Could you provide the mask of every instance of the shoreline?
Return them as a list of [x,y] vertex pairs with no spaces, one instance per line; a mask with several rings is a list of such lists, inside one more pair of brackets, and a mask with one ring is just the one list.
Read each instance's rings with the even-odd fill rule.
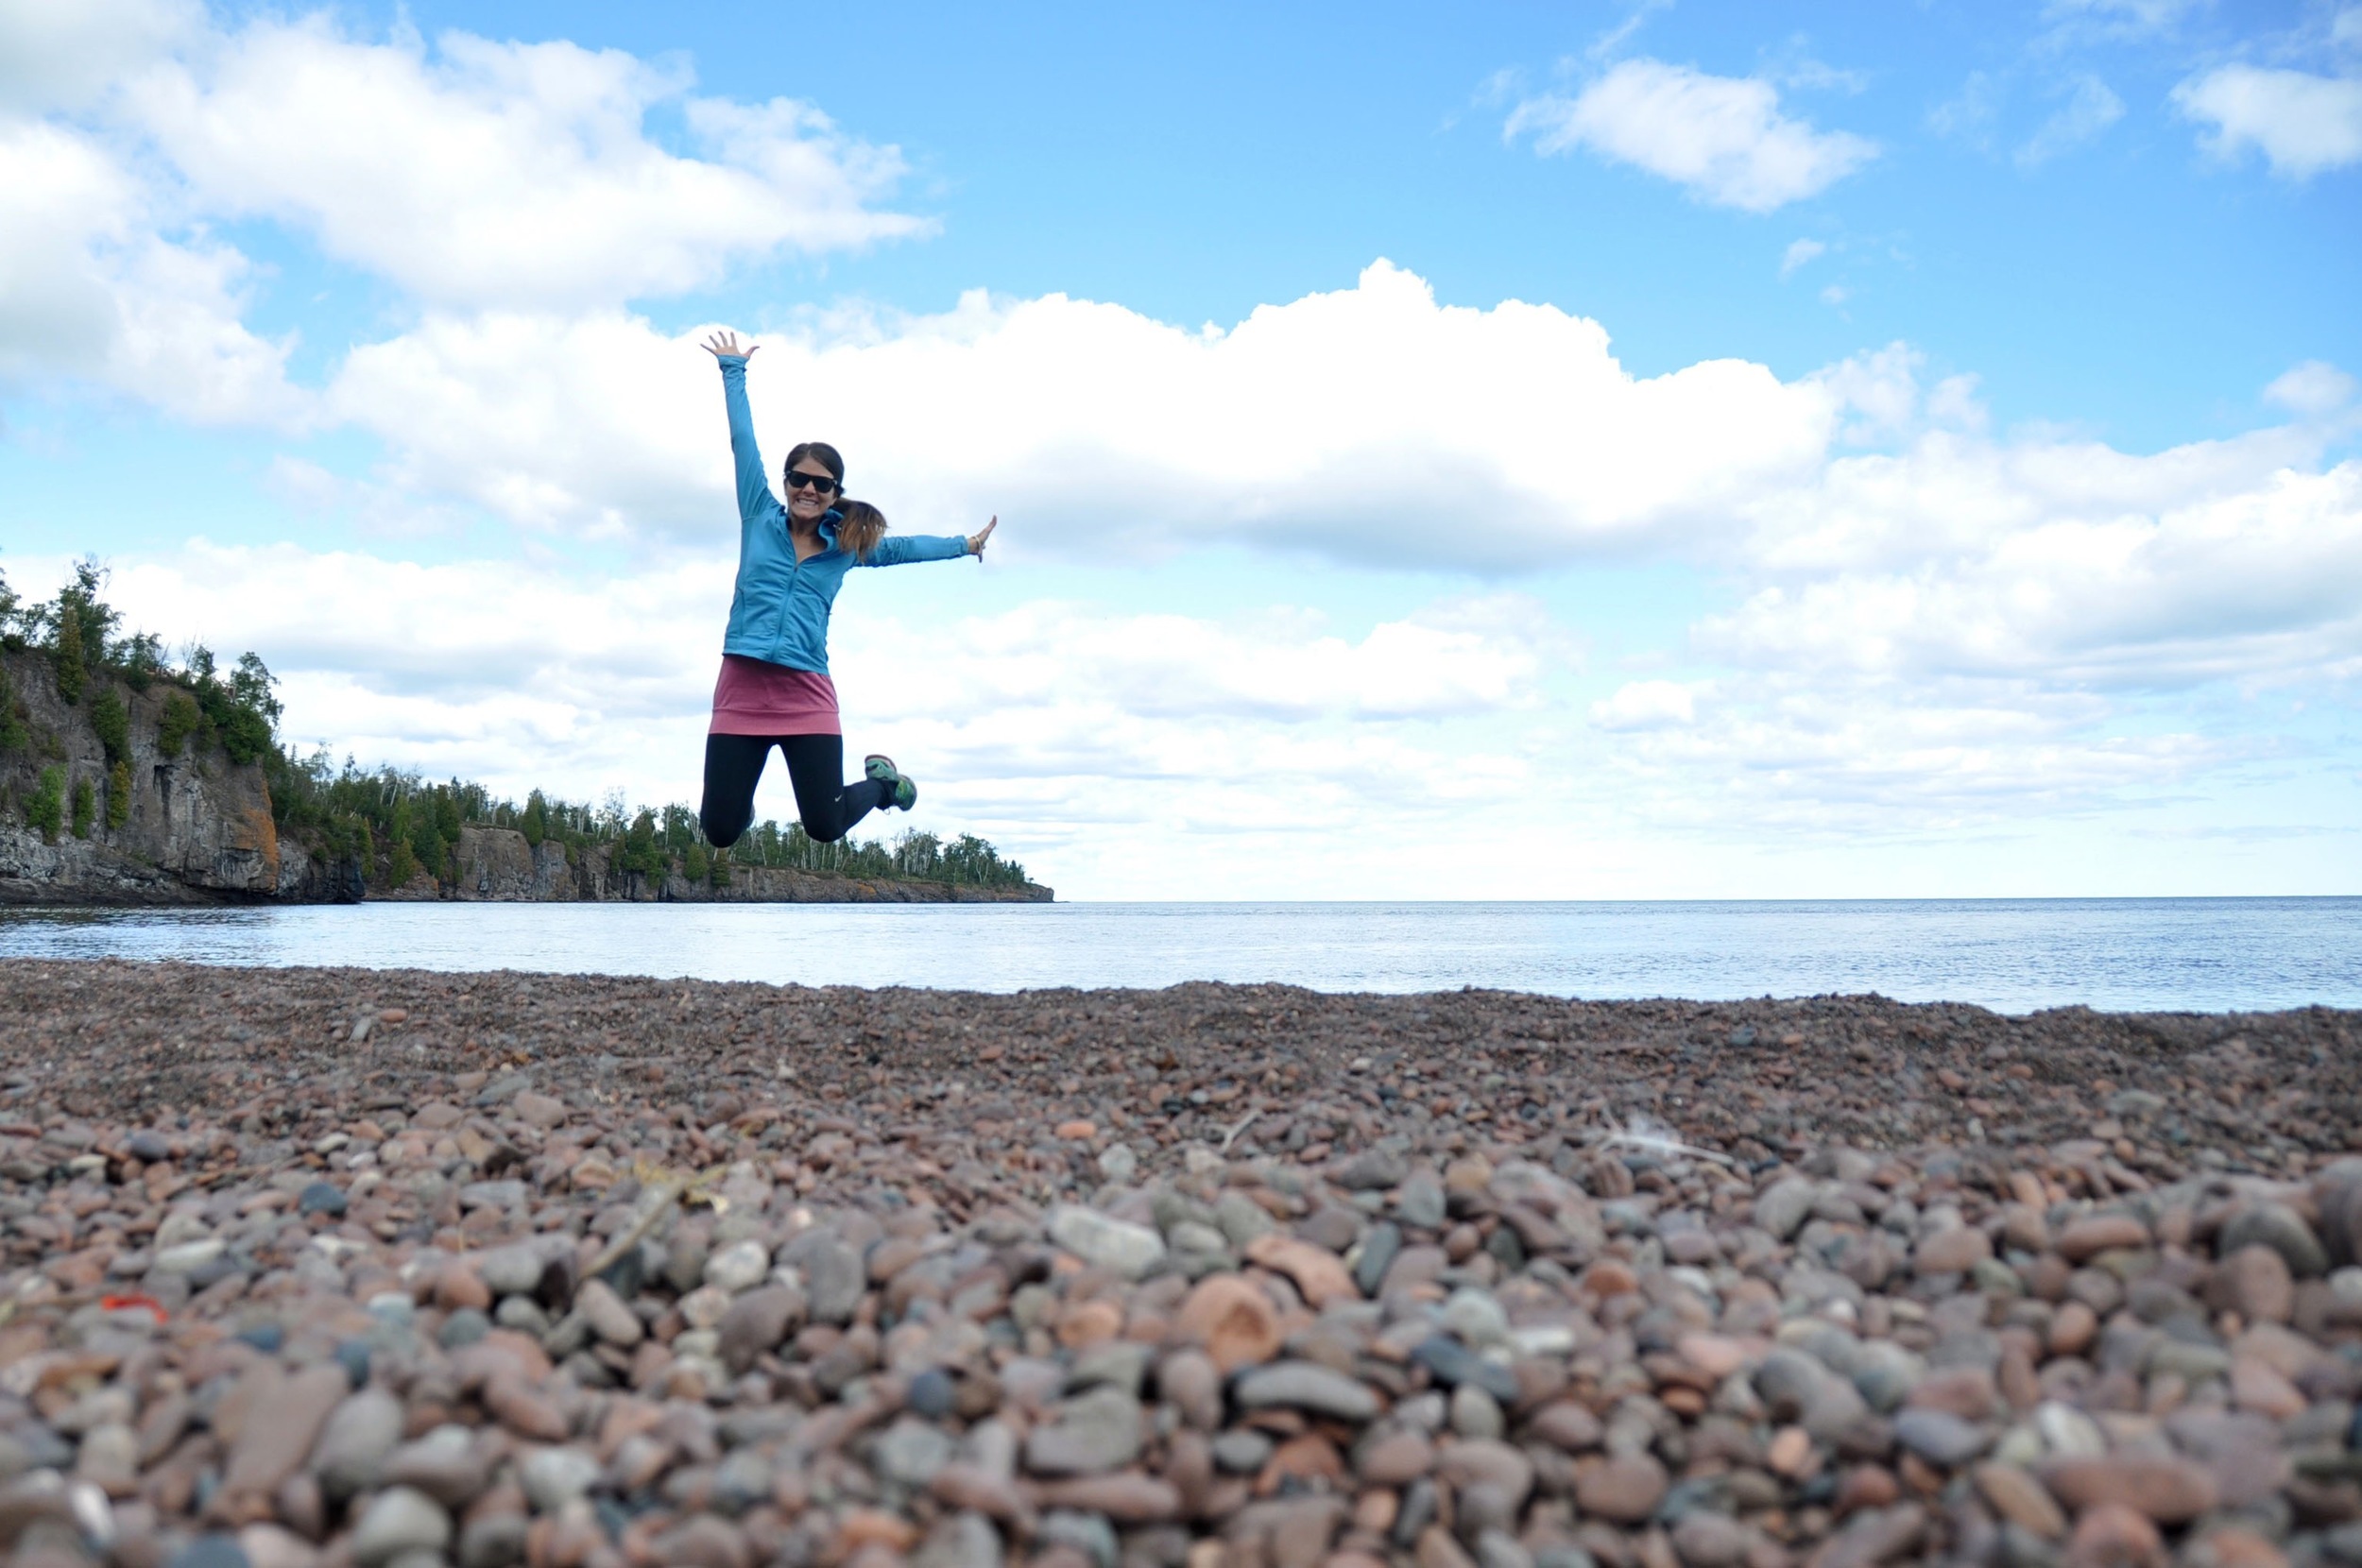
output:
[[554,975],[0,960],[0,1530],[74,1559],[158,1565],[210,1534],[262,1564],[384,1564],[413,1549],[457,1561],[874,1568],[1829,1568],[1904,1560],[2345,1564],[2362,1507],[2362,1012],[2030,1014],[1862,997],[1601,1003],[1479,990],[1385,997],[1197,982],[1159,991],[925,992]]
[[[637,920],[620,903],[517,904],[473,899],[485,915],[317,913],[332,907],[249,903],[238,914],[52,906],[0,907],[0,957],[441,969],[452,973],[532,972],[962,991],[1159,988],[1199,980],[1304,985],[1329,994],[1407,995],[1463,985],[1566,999],[1711,1002],[1849,997],[1981,1007],[2013,1019],[2080,1004],[2104,1013],[2172,1013],[2219,1016],[2318,1006],[2334,1010],[2362,1007],[2362,973],[2339,942],[2343,924],[2319,914],[2194,922],[2147,914],[2096,925],[2078,916],[1969,918],[1944,909],[1908,921],[1838,909],[1817,915],[1600,912],[1564,907],[1089,903],[1039,904],[1039,916],[959,915],[941,903],[906,904],[904,914],[863,916],[845,904],[804,905],[805,912]],[[376,909],[425,909],[424,901],[369,901]]]

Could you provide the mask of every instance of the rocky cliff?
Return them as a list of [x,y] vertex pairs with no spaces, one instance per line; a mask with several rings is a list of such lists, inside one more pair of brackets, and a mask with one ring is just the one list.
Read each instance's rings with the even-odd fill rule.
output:
[[551,840],[535,846],[515,829],[471,826],[462,827],[454,858],[458,874],[454,883],[438,886],[422,877],[398,895],[416,899],[445,897],[464,901],[834,902],[1049,902],[1053,890],[1033,883],[1021,888],[989,888],[912,880],[854,878],[775,868],[733,866],[725,881],[693,881],[676,873],[658,878],[611,869],[610,845],[592,845],[572,850]]
[[[129,717],[121,772],[112,768],[91,714],[106,681],[94,679],[77,706],[62,702],[45,656],[0,651],[24,743],[0,751],[0,903],[148,904],[264,899],[323,901],[339,896],[338,878],[278,834],[263,769],[231,762],[220,748],[189,740],[169,755],[158,740],[169,687],[160,683],[142,692],[116,685]],[[49,768],[60,769],[69,816],[77,786],[88,785],[93,808],[86,837],[63,827],[51,839],[27,822],[27,810]],[[111,797],[128,783],[128,810]]]
[[[263,767],[232,762],[220,747],[192,739],[168,753],[160,737],[171,685],[160,682],[144,692],[114,685],[129,717],[118,772],[92,718],[104,680],[94,678],[77,705],[63,702],[45,655],[0,651],[0,663],[24,743],[0,748],[0,904],[141,905],[258,901],[318,902],[372,899],[492,901],[930,902],[1051,901],[1048,887],[981,888],[923,881],[868,880],[768,868],[734,867],[720,883],[612,870],[609,845],[567,846],[553,840],[534,846],[514,829],[469,826],[460,830],[451,883],[420,876],[404,889],[365,890],[357,864],[317,855],[278,829]],[[52,835],[33,826],[28,813],[51,767],[60,770],[69,820],[77,786],[88,785],[91,810],[82,833],[70,821]],[[128,802],[109,811],[118,787]]]

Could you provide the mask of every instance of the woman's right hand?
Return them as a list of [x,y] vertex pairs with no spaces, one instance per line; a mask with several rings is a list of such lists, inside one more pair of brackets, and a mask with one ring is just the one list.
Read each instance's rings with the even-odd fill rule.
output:
[[750,358],[761,345],[751,343],[742,351],[733,332],[724,330],[716,332],[701,346],[718,359],[726,357]]

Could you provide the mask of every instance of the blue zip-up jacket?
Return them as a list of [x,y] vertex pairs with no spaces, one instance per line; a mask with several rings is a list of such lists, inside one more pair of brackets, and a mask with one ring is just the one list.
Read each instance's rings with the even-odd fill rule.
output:
[[742,520],[741,558],[723,652],[824,674],[828,673],[827,640],[831,606],[847,571],[854,566],[885,566],[964,557],[968,552],[966,537],[885,537],[867,560],[859,560],[837,545],[836,526],[843,515],[831,508],[818,523],[826,550],[798,563],[786,510],[772,492],[754,432],[745,386],[745,357],[720,356]]

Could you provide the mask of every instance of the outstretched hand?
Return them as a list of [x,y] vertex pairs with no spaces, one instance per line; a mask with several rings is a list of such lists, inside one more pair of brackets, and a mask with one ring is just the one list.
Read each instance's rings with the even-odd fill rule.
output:
[[760,348],[759,344],[750,344],[742,351],[733,332],[727,331],[717,331],[701,346],[719,359],[725,357],[739,357],[749,358]]
[[984,529],[967,538],[967,553],[981,559],[991,536],[997,526],[997,514],[991,518]]

